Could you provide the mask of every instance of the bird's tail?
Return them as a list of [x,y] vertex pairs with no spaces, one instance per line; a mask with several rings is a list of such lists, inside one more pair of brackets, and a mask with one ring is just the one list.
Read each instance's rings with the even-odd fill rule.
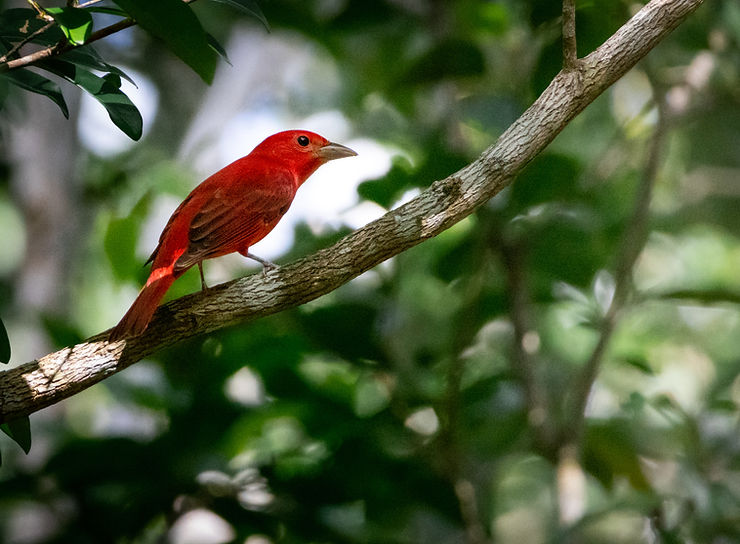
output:
[[166,292],[174,281],[175,277],[171,271],[153,280],[152,277],[142,289],[134,302],[122,319],[111,331],[109,337],[109,341],[114,341],[122,339],[126,337],[139,335],[146,329],[155,311]]

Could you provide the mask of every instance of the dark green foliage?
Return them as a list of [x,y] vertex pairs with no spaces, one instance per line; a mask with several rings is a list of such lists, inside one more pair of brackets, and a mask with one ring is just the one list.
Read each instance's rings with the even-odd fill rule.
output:
[[435,83],[448,78],[471,77],[483,74],[484,68],[484,59],[481,51],[475,44],[464,40],[454,38],[437,43],[412,62],[399,83],[404,86],[422,84]]
[[49,97],[53,102],[57,104],[66,118],[70,118],[67,104],[58,85],[52,81],[45,77],[25,69],[18,70],[0,75],[2,77],[10,81],[19,87],[26,90]]
[[23,417],[1,424],[0,425],[0,430],[1,430],[21,447],[25,453],[29,453],[31,446],[31,442],[30,419],[27,417]]
[[[9,41],[17,41],[22,40],[37,32],[41,31],[47,24],[38,14],[35,10],[27,8],[12,8],[2,12],[2,17],[0,17],[0,36]],[[60,39],[64,38],[63,31],[57,26],[52,26],[45,31],[37,36],[34,41],[41,44],[50,45],[55,43]]]
[[[205,31],[189,5],[181,0],[165,0],[154,2],[143,0],[115,0],[121,9],[108,6],[54,6],[43,9],[43,14],[29,8],[13,8],[0,12],[0,52],[5,57],[0,65],[0,76],[22,89],[47,96],[59,106],[66,118],[70,115],[61,92],[55,83],[23,67],[7,70],[5,62],[21,59],[21,45],[28,43],[57,48],[51,59],[37,60],[31,64],[60,76],[89,92],[106,108],[114,124],[132,139],[137,140],[141,137],[142,124],[139,112],[120,88],[119,76],[131,81],[120,69],[104,61],[87,43],[91,36],[94,22],[93,14],[98,13],[131,18],[154,36],[162,40],[169,49],[191,68],[208,84],[212,81],[218,58],[228,59],[225,51],[216,39]],[[267,21],[255,0],[217,0],[232,6],[258,20],[268,29]],[[91,69],[107,72],[102,78],[81,69]],[[63,62],[55,59],[60,51]]]
[[139,237],[141,223],[149,208],[150,196],[148,192],[137,204],[132,210],[129,216],[112,220],[108,225],[104,243],[105,251],[113,272],[121,280],[139,277],[143,264],[136,258],[136,244]]
[[101,104],[107,111],[112,122],[128,136],[133,140],[137,140],[141,137],[143,123],[140,112],[125,94],[120,90],[121,82],[120,76],[115,73],[109,73],[102,77],[98,76],[74,63],[59,59],[50,59],[39,62],[39,66],[61,77],[78,86],[87,92]]
[[218,56],[215,51],[209,46],[206,33],[190,7],[180,0],[163,0],[151,3],[147,0],[115,0],[118,5],[131,16],[146,30],[158,38],[164,41],[168,48],[187,64],[208,84],[212,81]]

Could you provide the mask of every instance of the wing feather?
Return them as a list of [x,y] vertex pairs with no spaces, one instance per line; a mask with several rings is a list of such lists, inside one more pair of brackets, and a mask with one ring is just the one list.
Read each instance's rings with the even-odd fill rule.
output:
[[216,192],[194,216],[190,224],[188,247],[176,262],[174,268],[176,272],[183,271],[203,260],[237,251],[246,251],[248,247],[260,240],[272,229],[289,207],[295,194],[291,186],[287,186],[280,190],[280,185],[268,187],[255,187],[246,194],[241,194],[236,197],[228,191]]

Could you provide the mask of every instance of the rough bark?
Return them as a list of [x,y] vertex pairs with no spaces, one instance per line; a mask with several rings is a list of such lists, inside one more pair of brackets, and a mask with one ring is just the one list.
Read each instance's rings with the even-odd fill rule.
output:
[[703,0],[652,0],[598,49],[576,63],[574,68],[560,73],[529,109],[490,147],[474,162],[446,178],[435,182],[416,198],[344,238],[329,248],[273,271],[240,279],[212,288],[207,294],[199,293],[180,298],[159,308],[147,332],[139,337],[113,343],[107,343],[105,333],[0,374],[0,422],[34,412],[72,395],[129,366],[157,350],[191,337],[278,312],[305,303],[333,290],[387,259],[443,231],[470,214],[512,182],[516,175],[553,140],[566,125],[601,93],[633,66],[701,4]]

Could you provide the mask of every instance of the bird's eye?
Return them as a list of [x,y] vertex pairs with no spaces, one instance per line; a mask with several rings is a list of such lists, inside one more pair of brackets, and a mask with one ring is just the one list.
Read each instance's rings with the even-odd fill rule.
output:
[[308,145],[309,143],[309,139],[307,136],[303,135],[302,135],[297,138],[297,141],[299,145],[304,147]]

